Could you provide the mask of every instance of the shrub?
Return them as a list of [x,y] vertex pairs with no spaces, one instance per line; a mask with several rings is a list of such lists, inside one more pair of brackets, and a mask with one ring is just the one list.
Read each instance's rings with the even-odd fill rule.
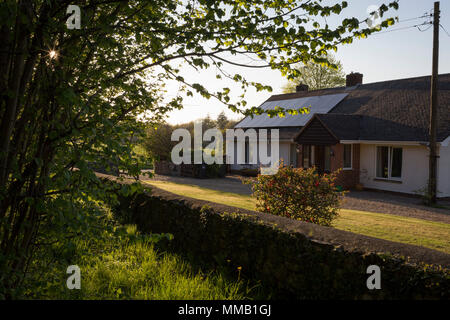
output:
[[258,175],[256,179],[251,179],[246,182],[252,185],[253,195],[257,200],[257,209],[262,212],[273,214],[326,226],[330,226],[334,218],[338,217],[338,209],[344,192],[336,188],[334,184],[338,172],[327,174],[319,175],[314,168],[304,169],[281,165],[277,173],[273,175]]

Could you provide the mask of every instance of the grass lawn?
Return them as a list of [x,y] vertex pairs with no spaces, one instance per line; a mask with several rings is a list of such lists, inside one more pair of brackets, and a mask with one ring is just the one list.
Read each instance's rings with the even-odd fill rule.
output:
[[[55,243],[49,252],[45,251],[31,264],[32,272],[25,282],[25,291],[17,297],[28,299],[104,299],[187,300],[225,300],[229,299],[236,300],[259,298],[261,294],[259,286],[254,284],[250,287],[248,281],[240,279],[237,272],[224,274],[224,270],[202,271],[199,266],[194,266],[187,260],[174,253],[157,250],[152,235],[142,235],[137,232],[135,225],[120,227],[126,229],[126,235],[119,236],[104,230],[100,236],[88,233],[74,240],[68,263],[59,252],[68,247],[68,243]],[[66,286],[67,275],[65,270],[69,264],[75,264],[79,266],[81,275],[81,290],[68,290]],[[52,259],[52,253],[57,253],[57,259]]]
[[[334,221],[334,228],[392,241],[417,245],[445,252],[450,254],[450,224],[387,214],[345,209],[341,209],[339,218]],[[177,194],[189,197],[218,203],[250,210],[255,210],[256,200],[250,196],[223,192],[200,187],[193,185],[180,184],[169,182],[147,180],[145,182],[167,191]]]
[[195,270],[185,261],[175,254],[169,253],[158,253],[150,244],[140,241],[104,253],[100,256],[79,267],[83,270],[83,284],[80,294],[82,299],[122,299],[171,300],[198,299],[202,300],[231,299],[243,299],[247,297],[245,283],[227,280],[218,272],[203,273]]

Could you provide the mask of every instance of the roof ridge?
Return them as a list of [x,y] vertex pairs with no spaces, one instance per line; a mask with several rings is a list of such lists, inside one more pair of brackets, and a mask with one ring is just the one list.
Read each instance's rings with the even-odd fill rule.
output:
[[[350,87],[343,86],[318,89],[307,91],[294,92],[286,93],[281,93],[272,95],[264,102],[271,101],[276,101],[275,97],[283,97],[282,101],[283,100],[288,100],[289,95],[293,95],[292,99],[304,97],[318,96],[316,95],[308,95],[313,93],[320,93],[324,91],[343,90],[344,93],[358,89],[368,85],[393,82],[400,81],[404,81],[423,78],[431,78],[431,75],[424,75],[422,76],[417,76],[413,77],[403,78],[384,80],[366,83],[360,84]],[[450,76],[450,73],[442,73],[437,75],[440,77],[443,76]],[[301,95],[302,96],[294,96],[303,93],[306,95],[305,96]],[[325,93],[320,95],[326,95]],[[329,93],[332,94],[337,94],[335,93]]]
[[[421,76],[417,76],[405,78],[401,78],[395,79],[385,80],[372,82],[360,84],[359,86],[363,86],[366,85],[384,83],[388,82],[401,81],[410,80],[424,78],[431,78],[431,75],[425,75]],[[442,73],[437,75],[440,77],[441,76],[450,76],[450,73]]]

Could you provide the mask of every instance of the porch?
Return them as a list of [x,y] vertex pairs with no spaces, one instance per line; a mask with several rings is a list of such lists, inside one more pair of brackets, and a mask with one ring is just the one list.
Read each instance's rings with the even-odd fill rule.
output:
[[360,161],[360,144],[344,144],[340,143],[330,144],[322,144],[318,143],[314,144],[298,144],[298,160],[297,158],[298,167],[308,168],[313,167],[321,174],[330,173],[339,169],[343,169],[342,170],[337,179],[336,184],[341,186],[346,189],[353,188],[359,183]]

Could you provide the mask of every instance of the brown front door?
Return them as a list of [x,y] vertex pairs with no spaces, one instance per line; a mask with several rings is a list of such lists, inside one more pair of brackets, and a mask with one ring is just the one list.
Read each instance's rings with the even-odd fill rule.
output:
[[324,172],[324,164],[325,166],[324,159],[324,146],[315,146],[315,165],[319,174],[325,173]]

